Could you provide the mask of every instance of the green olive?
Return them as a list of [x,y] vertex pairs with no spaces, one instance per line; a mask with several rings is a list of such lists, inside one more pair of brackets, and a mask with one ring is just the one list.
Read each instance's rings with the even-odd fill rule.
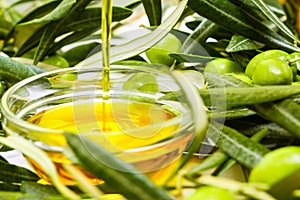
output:
[[43,63],[58,67],[63,68],[68,68],[69,66],[69,64],[67,60],[61,56],[57,55],[54,55],[46,58],[42,61]]
[[287,196],[292,196],[291,192],[295,189],[300,189],[300,184],[299,180],[300,172],[300,146],[285,146],[287,147],[282,147],[274,150],[266,154],[263,158],[252,170],[249,177],[249,183],[256,183],[265,184],[270,187],[269,192],[273,195],[279,199],[285,199],[283,200],[291,199]]
[[125,90],[136,90],[144,92],[149,92],[153,93],[158,92],[159,87],[158,84],[157,80],[155,76],[151,74],[142,72],[140,72],[133,75],[123,84],[122,88]]
[[254,71],[258,64],[259,63],[264,60],[271,59],[279,59],[285,61],[289,60],[290,58],[289,54],[286,52],[281,50],[277,50],[276,49],[272,50],[269,50],[258,54],[251,59],[246,68],[245,73],[248,77],[252,79],[252,75]]
[[170,33],[154,46],[145,52],[147,57],[151,63],[163,64],[168,66],[172,65],[175,60],[171,57],[170,58],[169,54],[179,52],[181,48],[182,44],[180,40],[175,36],[172,34]]
[[284,61],[279,59],[268,59],[262,61],[258,63],[254,71],[253,70],[252,79],[254,84],[263,85],[288,85],[292,84],[293,78],[293,74],[292,70],[288,64]]
[[210,186],[204,186],[199,188],[193,193],[193,194],[186,199],[184,200],[236,200],[236,199],[232,193],[228,190],[221,188]]
[[218,58],[208,62],[205,67],[204,70],[204,72],[218,73],[222,74],[229,73],[240,73],[244,72],[243,68],[241,67],[235,62],[229,59],[225,58]]

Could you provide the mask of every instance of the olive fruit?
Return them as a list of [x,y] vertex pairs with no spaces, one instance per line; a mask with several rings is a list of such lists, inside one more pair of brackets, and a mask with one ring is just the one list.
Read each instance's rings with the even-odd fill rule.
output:
[[175,60],[173,59],[175,58],[170,57],[169,54],[179,52],[181,48],[182,44],[180,40],[175,36],[173,34],[169,33],[159,42],[151,48],[145,52],[146,55],[150,62],[153,63],[163,64],[168,66],[172,65]]
[[264,60],[271,59],[279,59],[285,61],[289,60],[290,58],[289,54],[287,52],[280,50],[275,49],[271,50],[268,50],[258,54],[252,58],[249,62],[246,67],[245,73],[248,77],[252,79],[252,74],[259,63]]
[[254,183],[261,183],[266,184],[270,187],[269,192],[278,199],[282,199],[286,200],[288,199],[292,199],[292,192],[296,189],[300,189],[300,184],[299,180],[300,172],[300,146],[286,146],[274,150],[266,154],[262,159],[252,170],[249,177],[249,182]]
[[235,62],[229,59],[225,58],[218,58],[208,62],[205,67],[204,70],[204,72],[218,73],[222,74],[229,73],[240,73],[244,72],[243,68],[241,67]]
[[49,57],[48,57],[43,60],[42,62],[46,64],[47,64],[61,68],[67,68],[69,67],[69,63],[68,62],[64,57],[58,55],[54,55]]
[[254,84],[263,85],[288,85],[292,84],[293,78],[293,74],[292,70],[288,64],[284,61],[279,59],[268,59],[259,62],[253,72],[252,76],[252,80]]
[[236,200],[236,199],[232,193],[228,190],[221,188],[210,186],[205,186],[198,188],[193,194],[186,199],[185,200],[206,200]]

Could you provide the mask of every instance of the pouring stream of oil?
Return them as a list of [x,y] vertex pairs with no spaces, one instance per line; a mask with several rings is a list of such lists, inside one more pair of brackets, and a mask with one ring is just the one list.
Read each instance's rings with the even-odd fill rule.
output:
[[110,99],[110,46],[111,33],[112,13],[112,0],[102,0],[102,19],[101,23],[102,27],[102,87],[103,95],[102,93],[103,101],[103,129],[104,131],[108,131],[109,127],[105,125],[105,113],[110,113],[106,111],[109,109]]

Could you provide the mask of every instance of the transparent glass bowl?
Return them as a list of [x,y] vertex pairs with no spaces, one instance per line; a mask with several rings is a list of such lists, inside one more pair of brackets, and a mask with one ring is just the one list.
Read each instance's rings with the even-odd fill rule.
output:
[[[169,72],[169,68],[162,66],[142,66],[138,67],[113,65],[110,72],[110,97],[109,101],[103,101],[102,82],[102,74],[101,69],[93,67],[71,68],[52,71],[34,76],[24,80],[11,87],[3,96],[1,101],[2,125],[6,134],[17,134],[31,141],[36,145],[46,151],[57,166],[61,176],[67,184],[72,184],[72,178],[60,170],[59,163],[72,162],[63,153],[63,149],[66,143],[63,133],[66,131],[84,135],[113,153],[119,158],[136,166],[141,172],[149,174],[157,180],[163,179],[162,170],[167,169],[178,160],[193,137],[193,127],[189,108],[186,103],[184,95],[179,94],[180,88]],[[160,99],[167,91],[177,91],[177,99],[165,101]],[[42,178],[47,179],[39,165],[28,159]],[[107,109],[109,114],[102,113]],[[107,119],[108,122],[103,123],[103,119]]]

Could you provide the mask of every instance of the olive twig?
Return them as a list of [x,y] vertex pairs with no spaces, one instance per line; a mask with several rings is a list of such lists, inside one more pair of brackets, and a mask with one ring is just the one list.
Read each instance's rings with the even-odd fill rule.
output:
[[296,57],[298,58],[295,58],[287,60],[287,64],[291,65],[291,64],[296,62],[299,61],[300,61],[300,57]]

